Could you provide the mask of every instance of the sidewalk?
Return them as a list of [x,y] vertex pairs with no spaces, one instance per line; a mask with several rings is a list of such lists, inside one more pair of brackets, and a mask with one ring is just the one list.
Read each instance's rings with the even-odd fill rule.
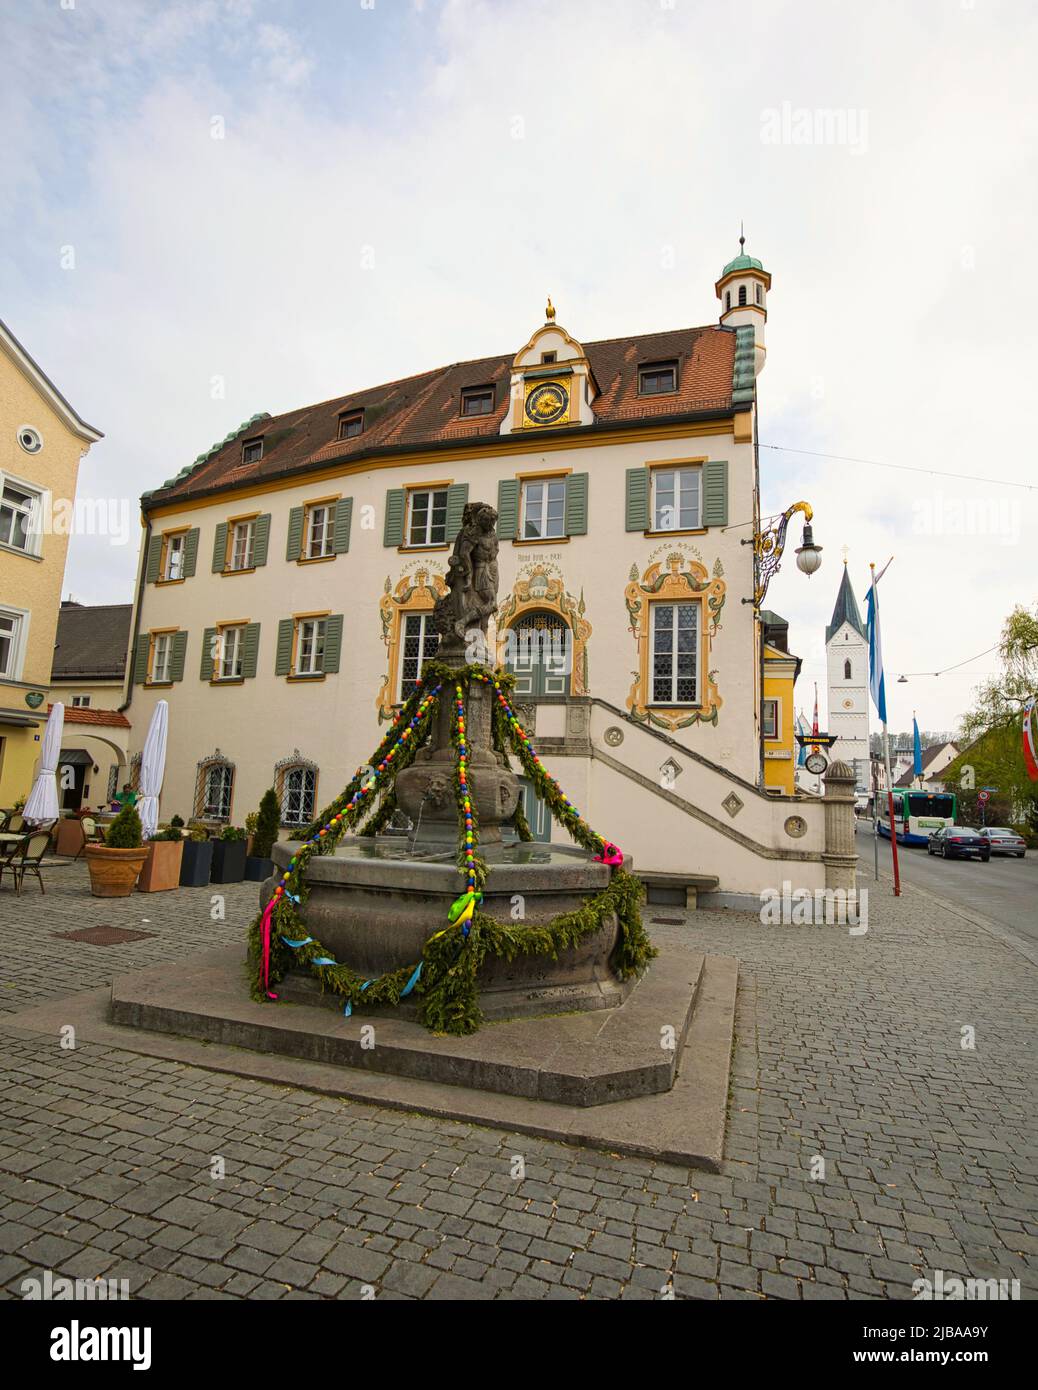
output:
[[[82,864],[49,875],[48,892],[0,890],[2,1097],[0,1101],[0,1277],[6,1297],[19,1297],[20,1280],[46,1268],[74,1277],[127,1278],[132,1297],[359,1297],[366,1283],[381,1297],[656,1298],[670,1288],[677,1298],[905,1298],[920,1276],[1020,1279],[1022,1297],[1035,1297],[1038,1238],[1033,1085],[1038,971],[1002,941],[918,895],[869,894],[869,932],[856,938],[840,927],[763,926],[749,915],[699,911],[678,925],[652,925],[657,937],[742,960],[726,1170],[709,1175],[241,1080],[88,1042],[65,1051],[58,1040],[12,1031],[12,1013],[44,999],[100,987],[115,975],[239,940],[256,904],[256,884],[224,888],[228,920],[211,921],[208,889],[103,901],[90,898]],[[155,934],[113,947],[70,942],[52,934],[99,924]],[[976,1050],[960,1046],[966,1026],[976,1029]],[[214,1155],[224,1160],[225,1177],[210,1176]],[[525,1178],[513,1177],[516,1155],[525,1163]]]

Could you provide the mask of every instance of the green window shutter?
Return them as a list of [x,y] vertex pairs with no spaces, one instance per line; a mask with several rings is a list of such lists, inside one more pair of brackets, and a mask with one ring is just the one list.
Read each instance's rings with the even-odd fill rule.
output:
[[649,529],[649,487],[650,481],[648,467],[629,468],[626,473],[626,531],[645,531]]
[[254,530],[253,563],[255,567],[266,565],[268,558],[269,541],[271,518],[271,514],[263,514],[256,519]]
[[260,628],[260,623],[250,623],[245,626],[242,670],[244,679],[250,679],[256,677],[257,671]]
[[333,551],[337,554],[348,553],[349,547],[353,502],[352,498],[340,498],[336,504],[333,534]]
[[173,637],[170,661],[170,679],[175,683],[183,680],[188,635],[187,631],[182,630],[175,633]]
[[586,535],[587,529],[588,473],[572,474],[568,477],[566,487],[565,520],[566,535],[571,536]]
[[187,534],[185,540],[183,573],[185,578],[193,577],[196,572],[197,556],[200,532],[198,528],[192,528]]
[[446,538],[449,543],[454,541],[461,529],[465,507],[468,501],[469,484],[455,484],[448,487],[446,526]]
[[728,525],[728,461],[711,460],[703,465],[703,509],[702,522],[705,527]]
[[289,561],[295,561],[299,559],[302,553],[304,514],[304,508],[300,506],[290,509],[289,518],[286,558]]
[[325,633],[323,667],[324,672],[328,674],[334,674],[339,672],[343,627],[343,614],[329,616],[325,621]]
[[139,635],[136,640],[133,665],[133,684],[144,684],[147,678],[147,672],[150,642],[150,635],[146,633]]
[[163,538],[159,536],[153,536],[150,541],[148,551],[146,569],[146,582],[153,583],[159,579],[163,542]]
[[404,519],[406,498],[404,489],[388,489],[386,496],[385,519],[384,526],[384,545],[396,547],[403,544]]
[[226,559],[228,527],[227,523],[220,523],[216,526],[212,563],[212,573],[223,572],[226,566]]
[[500,537],[509,541],[515,539],[518,533],[518,523],[520,484],[519,479],[504,479],[499,481],[497,506],[498,514],[497,532]]
[[212,679],[214,672],[216,646],[218,634],[215,627],[204,628],[201,654],[200,673],[200,679],[208,682]]
[[291,668],[294,628],[294,620],[290,618],[279,621],[275,664],[275,676],[286,676],[290,674]]

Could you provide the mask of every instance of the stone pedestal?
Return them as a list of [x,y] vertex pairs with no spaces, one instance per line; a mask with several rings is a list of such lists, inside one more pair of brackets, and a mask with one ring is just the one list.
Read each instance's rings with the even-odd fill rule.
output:
[[[413,765],[398,774],[395,785],[398,804],[417,827],[411,841],[415,846],[456,843],[458,824],[454,782],[455,752],[451,737],[456,717],[456,693],[452,682],[444,681],[428,744],[420,750]],[[481,846],[501,843],[501,824],[513,814],[519,797],[519,781],[506,767],[502,756],[494,752],[492,739],[493,687],[473,680],[465,694],[469,792],[476,810]],[[442,643],[436,658],[459,670],[467,664],[463,647],[450,648]]]

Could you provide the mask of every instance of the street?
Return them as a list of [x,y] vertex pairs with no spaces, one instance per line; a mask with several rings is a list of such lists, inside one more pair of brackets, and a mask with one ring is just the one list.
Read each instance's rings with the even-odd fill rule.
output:
[[[995,922],[1013,936],[1034,946],[1038,945],[1038,852],[1028,851],[1024,859],[997,856],[985,864],[972,860],[945,860],[927,854],[925,847],[898,845],[902,884],[912,885],[954,902]],[[857,840],[863,887],[874,882],[874,840],[871,822],[862,821],[857,824]],[[882,879],[891,877],[891,848],[889,840],[879,839],[879,871]]]

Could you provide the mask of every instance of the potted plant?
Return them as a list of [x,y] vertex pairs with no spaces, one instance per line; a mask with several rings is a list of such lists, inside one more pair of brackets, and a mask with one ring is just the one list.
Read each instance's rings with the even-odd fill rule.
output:
[[167,891],[179,887],[184,844],[180,830],[171,826],[158,830],[148,843],[148,855],[138,881],[138,890],[146,892]]
[[149,852],[143,844],[140,819],[134,807],[125,806],[108,828],[104,844],[88,844],[84,851],[90,876],[92,895],[102,897],[130,896]]
[[207,886],[210,880],[214,845],[204,826],[196,825],[188,829],[186,838],[182,841],[183,846],[180,876],[180,886]]
[[272,847],[278,838],[280,829],[280,808],[276,790],[272,786],[264,794],[256,814],[251,849],[245,864],[245,878],[250,881],[262,882],[274,874],[274,863],[271,857]]
[[243,881],[246,856],[246,833],[243,827],[226,826],[218,839],[213,842],[213,859],[211,877],[212,883],[230,883]]
[[253,855],[253,844],[258,822],[258,812],[249,812],[245,818],[245,827],[247,850],[247,857]]

